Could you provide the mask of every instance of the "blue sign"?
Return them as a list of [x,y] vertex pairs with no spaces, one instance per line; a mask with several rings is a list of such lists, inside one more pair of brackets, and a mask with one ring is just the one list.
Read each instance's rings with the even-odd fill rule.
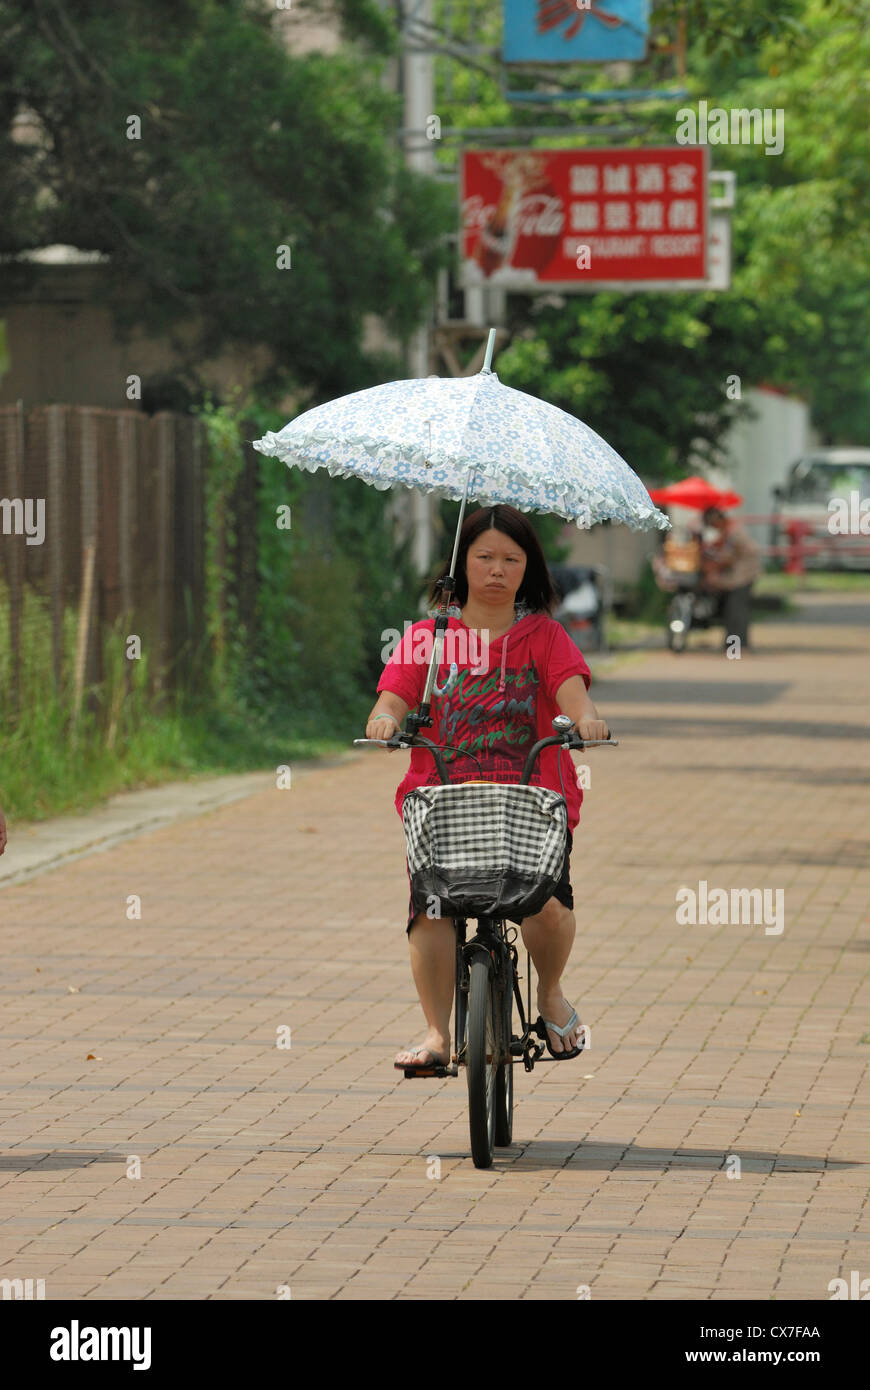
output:
[[638,61],[645,57],[649,20],[649,0],[503,0],[504,20],[503,58],[506,63],[566,63],[579,61],[604,62],[617,60]]

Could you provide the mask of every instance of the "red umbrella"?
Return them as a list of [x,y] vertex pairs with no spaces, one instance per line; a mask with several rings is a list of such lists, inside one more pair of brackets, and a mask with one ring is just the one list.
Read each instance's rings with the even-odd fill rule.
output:
[[742,496],[732,491],[724,491],[715,487],[703,478],[695,476],[683,479],[678,482],[658,489],[650,490],[649,495],[656,504],[681,506],[704,511],[709,507],[732,508],[740,505],[743,501]]

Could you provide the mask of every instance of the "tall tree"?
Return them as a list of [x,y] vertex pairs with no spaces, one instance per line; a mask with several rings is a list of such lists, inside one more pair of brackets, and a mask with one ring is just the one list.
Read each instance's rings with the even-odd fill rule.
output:
[[[733,287],[729,293],[567,295],[559,308],[530,296],[509,296],[513,344],[499,356],[499,375],[511,384],[540,393],[587,420],[649,477],[681,473],[697,453],[712,460],[741,404],[729,398],[728,378],[740,376],[742,388],[765,381],[801,393],[811,402],[815,424],[831,442],[870,438],[870,369],[864,349],[870,328],[870,225],[866,149],[867,69],[870,62],[870,15],[861,0],[665,0],[654,7],[648,57],[625,77],[600,64],[553,70],[550,86],[572,91],[619,87],[669,89],[684,85],[677,75],[673,47],[681,18],[686,23],[688,100],[645,100],[601,105],[570,100],[532,108],[508,103],[499,89],[496,56],[500,39],[500,8],[474,0],[442,0],[438,16],[457,38],[475,38],[485,53],[468,54],[462,67],[447,57],[439,58],[439,108],[443,127],[549,125],[554,133],[530,138],[531,146],[673,144],[677,109],[705,97],[711,106],[785,109],[784,153],[769,157],[761,146],[714,147],[714,167],[737,170]],[[511,87],[533,83],[520,72],[511,75]]]
[[[171,333],[190,381],[198,382],[202,361],[224,348],[269,348],[272,361],[252,369],[254,382],[327,396],[379,379],[383,365],[365,356],[361,344],[364,315],[375,312],[402,339],[425,313],[434,268],[443,256],[441,237],[453,219],[445,190],[406,171],[392,134],[400,122],[398,99],[384,82],[384,63],[393,46],[389,25],[372,0],[338,0],[337,11],[349,27],[349,39],[338,54],[291,55],[274,33],[276,10],[250,0],[125,0],[125,4],[96,6],[88,0],[0,0],[0,205],[0,254],[58,242],[107,253],[101,292],[124,326]],[[12,120],[26,111],[35,123],[35,143],[13,138]],[[6,261],[3,275],[11,285],[14,271]]]

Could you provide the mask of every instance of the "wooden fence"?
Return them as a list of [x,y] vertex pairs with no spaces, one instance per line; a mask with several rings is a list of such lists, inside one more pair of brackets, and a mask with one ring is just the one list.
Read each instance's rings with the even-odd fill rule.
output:
[[[0,408],[0,593],[0,653],[6,647],[0,673],[0,695],[6,715],[17,716],[21,706],[21,672],[29,641],[43,640],[50,624],[50,677],[56,688],[94,689],[103,681],[105,632],[120,620],[125,636],[137,634],[148,657],[152,687],[157,693],[179,680],[205,638],[204,589],[204,432],[197,418],[165,412],[155,414],[63,405],[39,406],[26,411],[21,404]],[[69,639],[70,610],[75,611],[75,651],[72,657]]]

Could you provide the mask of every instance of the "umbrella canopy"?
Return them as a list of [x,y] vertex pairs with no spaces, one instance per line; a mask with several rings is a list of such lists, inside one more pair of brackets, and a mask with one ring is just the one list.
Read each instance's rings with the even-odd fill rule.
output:
[[500,383],[497,374],[486,368],[471,377],[400,380],[353,393],[306,411],[276,433],[269,432],[252,444],[260,452],[311,472],[324,467],[333,476],[354,476],[382,491],[401,484],[459,501],[467,495],[485,505],[508,503],[525,512],[555,513],[585,529],[603,520],[622,522],[637,530],[670,527],[629,465],[593,430],[567,412]]
[[693,476],[651,491],[649,495],[654,502],[664,505],[680,506],[697,510],[705,510],[709,507],[732,508],[740,505],[743,500],[742,496],[734,492],[717,488],[701,477]]

